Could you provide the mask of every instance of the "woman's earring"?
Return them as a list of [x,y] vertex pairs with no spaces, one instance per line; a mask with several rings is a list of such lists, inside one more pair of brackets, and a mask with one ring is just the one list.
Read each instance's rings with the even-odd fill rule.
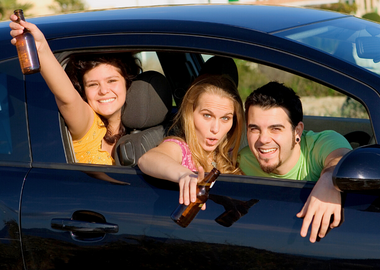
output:
[[298,143],[300,142],[300,138],[297,137],[296,140],[297,144]]

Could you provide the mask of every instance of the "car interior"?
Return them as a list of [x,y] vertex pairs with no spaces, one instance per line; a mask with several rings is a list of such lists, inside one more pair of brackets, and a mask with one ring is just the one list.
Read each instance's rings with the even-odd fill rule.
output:
[[[135,167],[139,157],[150,149],[158,145],[167,134],[169,127],[187,89],[193,80],[199,75],[217,73],[229,74],[236,84],[244,104],[245,99],[251,91],[271,81],[275,80],[293,88],[300,97],[304,107],[304,122],[306,130],[320,131],[329,129],[337,131],[346,137],[354,148],[374,142],[372,127],[365,107],[358,101],[324,85],[285,71],[250,61],[221,56],[182,51],[141,51],[135,52],[142,64],[143,72],[137,76],[128,91],[125,110],[122,117],[122,121],[129,133],[121,138],[116,146],[115,160],[117,165]],[[62,135],[68,163],[76,163],[72,148],[70,135],[61,116]],[[65,69],[69,65],[68,58],[73,52],[64,52],[55,55]],[[244,131],[240,149],[248,144]],[[311,102],[324,105],[322,106],[315,105],[313,109],[308,109]],[[93,53],[93,51],[81,51],[80,54]],[[299,90],[308,88],[307,92]],[[102,53],[109,53],[105,49]],[[335,107],[334,111],[328,110]]]

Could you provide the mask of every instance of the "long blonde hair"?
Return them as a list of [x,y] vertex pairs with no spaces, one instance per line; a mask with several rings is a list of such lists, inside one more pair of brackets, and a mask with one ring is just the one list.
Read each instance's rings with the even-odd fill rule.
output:
[[223,173],[240,173],[237,162],[239,146],[244,124],[244,113],[241,99],[234,83],[227,75],[202,75],[194,81],[185,95],[180,108],[174,120],[172,127],[176,135],[188,144],[192,155],[193,160],[196,166],[201,166],[207,171],[212,170],[212,165],[209,163],[206,151],[200,146],[196,134],[193,115],[198,103],[199,97],[204,93],[214,94],[228,98],[233,102],[234,109],[233,124],[223,141],[221,141],[215,150],[215,159],[218,169]]

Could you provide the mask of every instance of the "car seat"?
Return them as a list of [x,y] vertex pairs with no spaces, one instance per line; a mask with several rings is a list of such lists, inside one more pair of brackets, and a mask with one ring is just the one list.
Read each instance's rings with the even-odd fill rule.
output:
[[[238,70],[235,62],[232,58],[226,57],[216,56],[214,56],[210,58],[202,65],[202,67],[200,71],[200,75],[208,74],[213,75],[217,75],[221,74],[228,75],[233,82],[235,83],[236,87],[238,87],[239,78],[238,74]],[[239,147],[239,151],[243,148],[248,145],[248,143],[246,133],[246,129],[244,126],[243,130],[241,140]]]
[[163,139],[165,135],[165,129],[172,106],[172,98],[170,85],[165,76],[155,71],[147,71],[138,75],[129,88],[126,99],[126,105],[122,115],[122,123],[128,129],[128,134],[120,138],[115,147],[115,159],[116,165],[131,166],[135,166],[139,158],[150,149],[156,147]]
[[236,65],[233,59],[231,58],[218,56],[214,56],[210,58],[203,64],[199,75],[209,74],[211,75],[215,75],[224,74],[229,76],[238,88],[238,70]]

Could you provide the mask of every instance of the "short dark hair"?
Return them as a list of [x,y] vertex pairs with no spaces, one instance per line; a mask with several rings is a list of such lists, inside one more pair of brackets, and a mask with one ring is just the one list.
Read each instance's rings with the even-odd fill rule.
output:
[[248,120],[248,111],[251,106],[258,106],[267,109],[277,107],[281,107],[285,109],[289,117],[293,130],[303,119],[303,113],[302,104],[298,95],[290,88],[279,82],[274,81],[268,83],[252,92],[247,98],[245,104],[245,114],[247,122]]

